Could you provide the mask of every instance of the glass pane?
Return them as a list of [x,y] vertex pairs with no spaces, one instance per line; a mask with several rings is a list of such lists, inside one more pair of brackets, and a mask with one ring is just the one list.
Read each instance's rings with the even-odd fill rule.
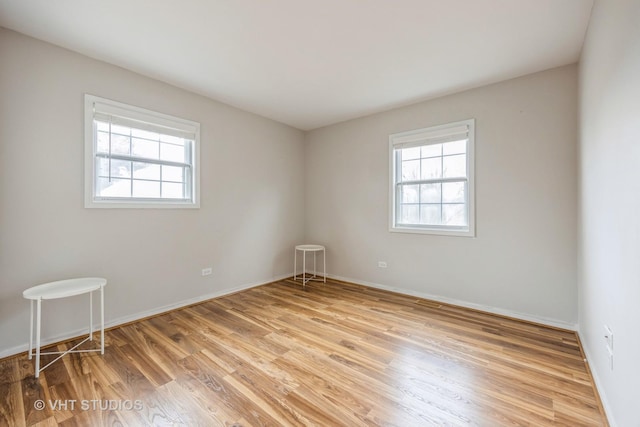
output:
[[419,205],[400,205],[400,223],[407,224],[415,224],[419,223]]
[[134,138],[132,141],[132,155],[139,157],[154,159],[159,159],[159,144],[158,142],[141,139]]
[[420,147],[413,147],[411,148],[406,148],[401,150],[402,152],[402,159],[403,161],[408,160],[420,159]]
[[402,203],[418,203],[419,201],[418,193],[419,185],[402,185],[401,188],[401,192],[402,198],[401,196]]
[[420,223],[427,225],[441,225],[441,204],[427,204],[420,206]]
[[111,176],[114,177],[127,177],[127,178],[131,177],[131,161],[111,159]]
[[111,181],[107,178],[97,178],[96,186],[97,184],[96,192],[98,196],[103,197],[131,197],[131,180],[127,179],[111,179]]
[[465,195],[466,187],[466,182],[451,182],[449,183],[442,183],[442,201],[445,203],[465,203],[466,199]]
[[173,145],[174,144],[160,143],[160,159],[169,161],[178,162],[185,162],[185,150],[183,146]]
[[422,164],[421,179],[437,179],[442,177],[442,166],[440,156],[435,158],[430,158],[421,160]]
[[155,181],[151,181],[133,180],[133,197],[148,198],[160,198],[160,182]]
[[463,226],[467,225],[466,205],[462,204],[443,204],[442,215],[443,216],[442,220],[443,224],[448,225],[459,226]]
[[402,181],[407,181],[418,180],[420,176],[419,172],[420,170],[420,160],[413,160],[409,161],[402,161]]
[[108,153],[109,151],[109,134],[108,132],[104,132],[98,131],[97,134],[97,152],[102,153]]
[[166,166],[162,165],[162,180],[164,181],[183,182],[183,176],[184,176],[182,167]]
[[462,155],[456,155],[443,157],[443,177],[466,177],[466,155]]
[[420,203],[441,203],[441,186],[440,182],[435,184],[424,184],[420,185],[421,195]]
[[106,122],[98,121],[96,120],[95,122],[97,130],[100,131],[109,132],[109,124]]
[[443,154],[445,155],[458,154],[462,154],[466,153],[467,140],[455,141],[443,144]]
[[97,158],[96,161],[96,168],[97,176],[102,177],[109,177],[109,160],[104,158]]
[[442,154],[442,144],[434,144],[430,145],[422,146],[422,152],[421,157],[423,158],[436,157],[440,157]]
[[131,130],[132,136],[140,138],[149,139],[154,141],[158,141],[159,139],[159,134],[157,133],[139,129],[132,128],[134,129]]
[[111,134],[111,152],[115,154],[123,154],[130,155],[130,139],[128,136],[124,136],[115,134]]
[[150,164],[142,162],[133,162],[133,177],[139,179],[153,180],[160,181],[160,165]]
[[162,182],[162,198],[176,198],[181,199],[185,198],[184,193],[184,185],[180,183],[170,183]]

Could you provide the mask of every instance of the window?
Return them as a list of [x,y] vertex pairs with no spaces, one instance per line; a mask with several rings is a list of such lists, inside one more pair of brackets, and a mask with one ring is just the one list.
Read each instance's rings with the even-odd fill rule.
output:
[[181,119],[90,95],[85,95],[85,207],[112,207],[199,208],[199,172],[198,167],[199,123]]
[[475,121],[472,119],[459,122],[390,135],[390,231],[465,236],[474,236],[474,157],[474,129]]

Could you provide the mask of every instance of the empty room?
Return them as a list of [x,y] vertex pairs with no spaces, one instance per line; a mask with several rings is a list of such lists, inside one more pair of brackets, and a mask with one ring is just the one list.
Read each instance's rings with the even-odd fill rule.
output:
[[640,309],[640,0],[377,0],[275,1],[0,0],[0,426],[640,426]]

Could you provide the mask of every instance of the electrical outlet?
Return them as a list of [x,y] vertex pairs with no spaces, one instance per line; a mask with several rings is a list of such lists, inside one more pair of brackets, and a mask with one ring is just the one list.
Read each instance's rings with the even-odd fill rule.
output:
[[212,274],[212,269],[213,268],[210,267],[202,269],[202,276],[207,276]]
[[610,353],[613,353],[613,333],[611,329],[606,325],[604,325],[604,329],[605,331],[604,336],[606,341],[607,351],[608,349]]
[[387,268],[387,262],[383,261],[378,261],[378,267],[381,268]]
[[611,329],[606,325],[604,325],[604,337],[606,341],[606,347],[609,364],[610,370],[613,371],[613,333]]

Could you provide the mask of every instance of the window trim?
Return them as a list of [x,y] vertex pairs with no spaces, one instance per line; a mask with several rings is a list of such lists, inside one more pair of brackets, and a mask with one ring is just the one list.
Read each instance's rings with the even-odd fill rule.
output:
[[[200,123],[180,118],[88,94],[84,95],[84,208],[156,208],[163,209],[200,208]],[[149,198],[96,198],[95,192],[96,182],[95,160],[97,155],[97,142],[94,137],[94,106],[97,102],[101,105],[101,109],[108,110],[126,111],[128,120],[133,121],[140,120],[150,122],[156,127],[166,127],[172,129],[176,132],[189,132],[195,135],[191,151],[191,198],[187,200]]]
[[[397,133],[389,135],[389,231],[393,232],[452,236],[475,237],[475,118],[460,121]],[[440,135],[456,128],[466,126],[468,136],[467,149],[467,175],[466,179],[467,185],[467,192],[468,226],[410,225],[396,225],[397,207],[397,163],[395,151],[398,146],[414,143],[418,146],[427,145],[419,141],[429,141],[433,144],[442,142],[446,142]],[[450,179],[444,178],[436,182],[442,182]],[[452,181],[462,181],[458,178],[453,178]]]

